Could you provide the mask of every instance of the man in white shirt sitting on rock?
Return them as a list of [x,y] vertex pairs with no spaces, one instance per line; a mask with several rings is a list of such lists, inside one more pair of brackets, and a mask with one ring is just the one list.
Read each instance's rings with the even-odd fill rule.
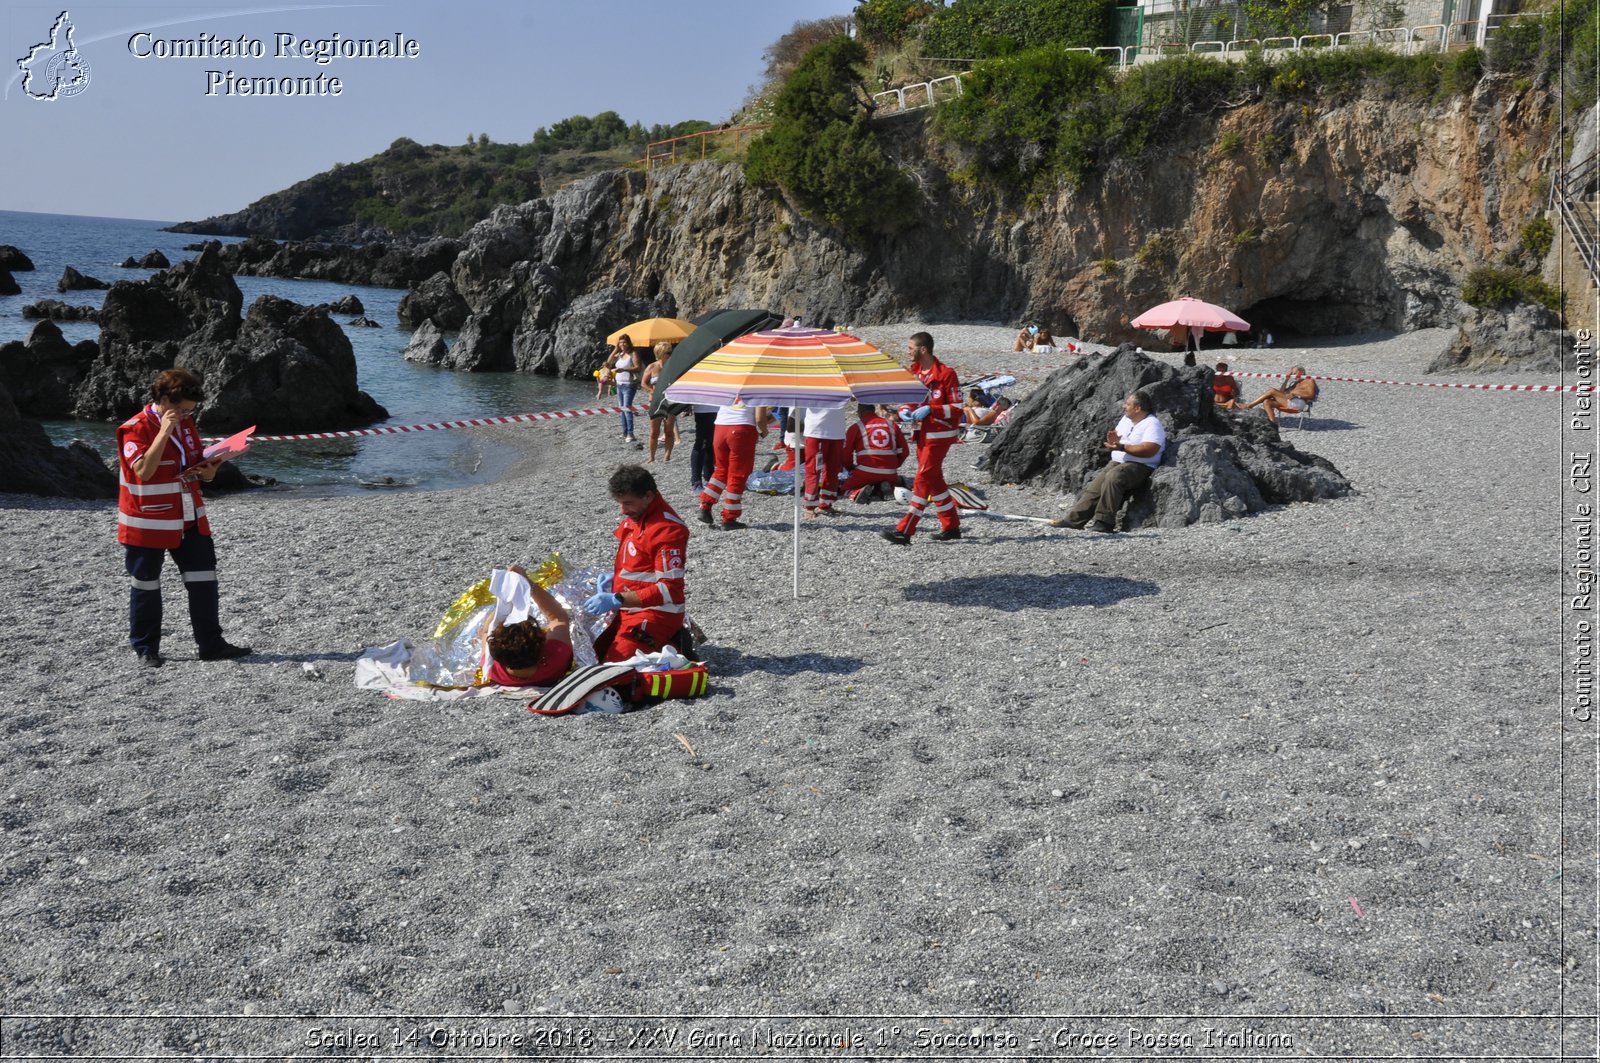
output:
[[1161,460],[1166,440],[1164,427],[1153,411],[1153,403],[1147,392],[1135,391],[1125,398],[1123,406],[1124,414],[1114,430],[1107,432],[1105,445],[1111,452],[1111,463],[1089,482],[1065,517],[1052,521],[1053,526],[1082,529],[1093,520],[1092,529],[1102,532],[1114,532],[1117,515],[1126,499],[1149,480]]

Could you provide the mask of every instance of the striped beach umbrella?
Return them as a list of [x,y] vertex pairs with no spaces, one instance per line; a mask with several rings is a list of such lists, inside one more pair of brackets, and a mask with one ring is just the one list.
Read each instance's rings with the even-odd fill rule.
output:
[[738,337],[700,360],[666,389],[666,398],[672,402],[729,405],[737,401],[753,406],[840,408],[853,399],[868,404],[919,402],[926,398],[926,388],[894,359],[854,336],[823,329],[791,328],[750,333]]
[[[917,378],[893,359],[855,336],[823,329],[789,328],[744,334],[706,356],[665,390],[668,401],[729,406],[738,400],[749,406],[840,408],[853,399],[870,405],[926,401],[928,391]],[[797,466],[794,488],[793,595],[798,600],[800,577],[800,470]]]

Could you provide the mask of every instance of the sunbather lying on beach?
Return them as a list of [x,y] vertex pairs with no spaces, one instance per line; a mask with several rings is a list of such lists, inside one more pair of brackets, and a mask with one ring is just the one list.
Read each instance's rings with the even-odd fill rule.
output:
[[[485,622],[485,639],[487,654],[484,677],[488,682],[503,686],[548,686],[567,673],[573,664],[570,623],[567,612],[549,592],[530,580],[531,599],[543,618],[543,623],[532,617],[519,622],[495,626],[492,614]],[[526,570],[519,565],[510,565],[507,569],[528,578]]]
[[1318,387],[1314,379],[1306,375],[1304,367],[1295,366],[1280,387],[1270,389],[1257,399],[1246,404],[1243,408],[1250,409],[1263,404],[1270,421],[1276,422],[1277,411],[1296,413],[1304,412],[1318,396]]

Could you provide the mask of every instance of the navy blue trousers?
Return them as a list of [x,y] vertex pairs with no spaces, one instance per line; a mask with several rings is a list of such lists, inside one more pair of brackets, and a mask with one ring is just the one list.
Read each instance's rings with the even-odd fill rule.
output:
[[219,596],[215,569],[216,557],[212,538],[190,527],[185,529],[180,545],[168,551],[161,548],[125,545],[125,564],[132,581],[130,592],[130,642],[137,653],[147,654],[159,651],[163,612],[160,584],[160,575],[166,553],[170,552],[181,573],[187,593],[190,620],[197,645],[202,652],[220,646],[224,641],[219,618]]

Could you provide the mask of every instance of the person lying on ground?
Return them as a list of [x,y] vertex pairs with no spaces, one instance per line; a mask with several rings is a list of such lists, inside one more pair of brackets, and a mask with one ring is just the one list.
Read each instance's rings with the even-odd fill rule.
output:
[[1264,406],[1269,420],[1276,422],[1277,412],[1303,413],[1318,396],[1318,387],[1314,379],[1308,376],[1302,366],[1294,366],[1281,386],[1269,389],[1263,395],[1241,407],[1247,409]]
[[[514,687],[529,686],[549,686],[572,669],[573,657],[569,617],[558,601],[546,590],[530,580],[531,599],[544,620],[532,617],[512,624],[500,624],[488,630],[495,620],[492,616],[484,622],[488,658],[484,678],[492,684]],[[521,565],[509,565],[508,570],[527,578],[527,571]]]
[[969,406],[967,410],[967,424],[972,427],[993,426],[997,427],[1009,420],[1009,414],[1013,407],[1012,401],[1002,395],[986,408],[981,408],[976,412]]

